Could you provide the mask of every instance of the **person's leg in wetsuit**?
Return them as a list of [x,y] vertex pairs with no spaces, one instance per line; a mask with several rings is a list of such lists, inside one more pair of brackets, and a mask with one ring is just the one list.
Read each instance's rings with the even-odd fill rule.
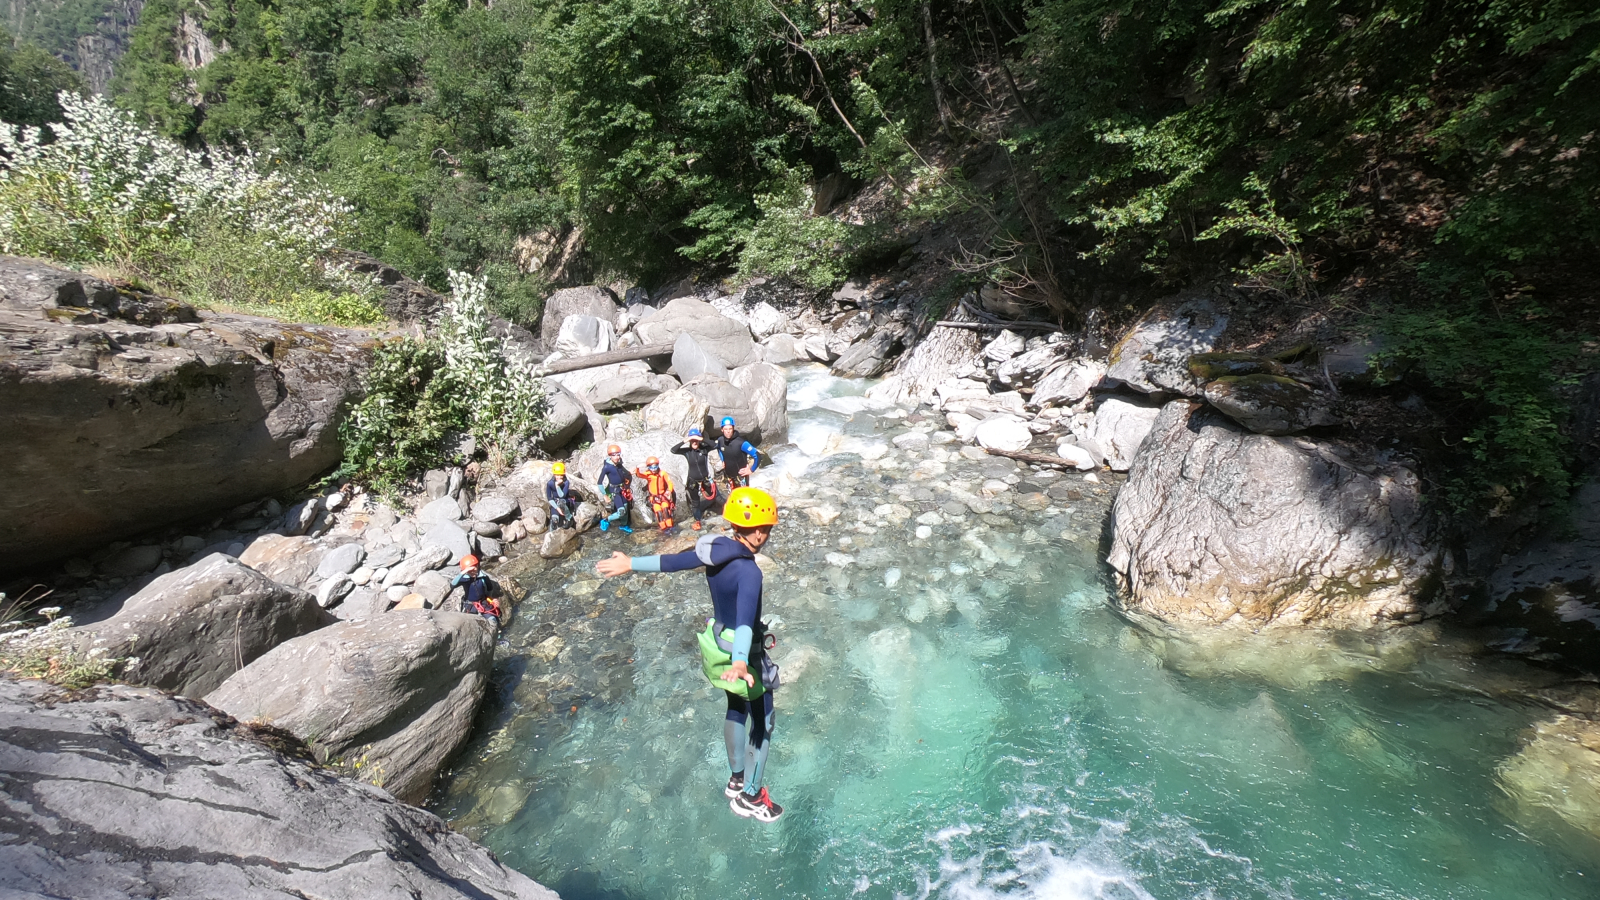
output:
[[725,793],[731,799],[742,793],[758,793],[774,727],[775,708],[772,691],[767,691],[754,702],[727,692],[728,708],[725,719],[724,734],[731,774]]

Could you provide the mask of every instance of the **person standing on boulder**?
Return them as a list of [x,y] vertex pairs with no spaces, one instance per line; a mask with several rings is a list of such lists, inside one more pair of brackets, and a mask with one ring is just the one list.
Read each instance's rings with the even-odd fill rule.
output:
[[726,416],[721,419],[721,433],[716,442],[715,447],[723,464],[723,475],[729,484],[730,490],[748,486],[750,476],[759,466],[758,454],[754,446],[737,431],[734,417]]
[[468,554],[459,561],[461,571],[451,582],[451,588],[464,585],[464,594],[461,604],[461,611],[470,614],[482,616],[493,621],[498,629],[501,621],[502,612],[499,601],[493,596],[499,592],[497,587],[489,577],[481,572],[478,557]]
[[596,571],[605,578],[636,572],[676,572],[705,567],[714,613],[699,637],[703,672],[713,686],[725,691],[727,700],[724,734],[731,774],[724,791],[734,814],[764,822],[777,821],[784,809],[773,801],[762,781],[774,726],[773,691],[779,687],[779,671],[766,652],[776,645],[761,621],[763,578],[755,556],[765,545],[778,519],[776,503],[771,494],[757,488],[740,487],[729,494],[722,517],[732,526],[733,536],[703,535],[692,550],[671,554],[631,558],[619,552],[596,564]]
[[608,502],[608,515],[600,521],[599,526],[602,531],[607,531],[614,522],[623,533],[633,533],[629,519],[633,497],[632,492],[632,475],[624,464],[620,446],[613,444],[607,448],[607,462],[602,465],[597,486]]
[[707,511],[716,511],[718,490],[709,461],[710,448],[703,444],[701,428],[689,428],[686,440],[672,449],[673,453],[684,456],[688,465],[688,478],[686,488],[693,512],[691,528],[697,531],[702,529],[701,519]]

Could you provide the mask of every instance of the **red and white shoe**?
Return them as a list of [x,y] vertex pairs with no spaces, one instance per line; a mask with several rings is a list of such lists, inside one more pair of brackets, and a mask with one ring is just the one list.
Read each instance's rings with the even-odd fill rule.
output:
[[783,815],[783,808],[772,801],[764,786],[759,793],[752,797],[749,793],[741,792],[730,801],[730,807],[734,813],[742,817],[755,819],[767,823],[774,822]]

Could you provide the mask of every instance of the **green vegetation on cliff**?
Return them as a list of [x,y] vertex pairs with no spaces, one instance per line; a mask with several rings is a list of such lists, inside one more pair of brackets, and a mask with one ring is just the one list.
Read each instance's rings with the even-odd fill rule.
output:
[[[1193,283],[1232,278],[1248,291],[1292,302],[1336,293],[1363,307],[1384,296],[1390,313],[1371,322],[1440,389],[1500,424],[1456,429],[1473,453],[1518,460],[1520,482],[1561,485],[1558,408],[1544,384],[1487,361],[1498,346],[1539,347],[1525,358],[1592,366],[1563,343],[1592,326],[1583,302],[1600,276],[1600,169],[1592,163],[1600,124],[1600,11],[1585,0],[1164,0],[880,0],[876,2],[764,0],[498,0],[494,5],[454,0],[149,0],[119,74],[116,99],[191,146],[261,148],[309,168],[354,205],[352,242],[442,289],[449,269],[488,274],[500,312],[528,322],[550,282],[616,274],[652,284],[687,268],[791,275],[819,287],[842,278],[863,259],[896,257],[920,227],[943,222],[962,237],[956,267],[1002,284],[1065,323],[1117,294],[1152,296]],[[814,214],[813,189],[831,199],[839,184],[871,187],[848,219]],[[204,24],[203,49],[185,21]]]

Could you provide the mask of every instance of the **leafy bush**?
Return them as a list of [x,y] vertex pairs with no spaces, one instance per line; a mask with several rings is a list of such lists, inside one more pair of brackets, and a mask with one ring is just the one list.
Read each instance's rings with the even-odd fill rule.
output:
[[799,177],[793,175],[774,193],[758,195],[755,199],[760,216],[749,229],[739,259],[739,274],[744,277],[763,275],[789,278],[815,289],[832,289],[847,277],[862,243],[864,228],[846,223],[831,216],[812,216],[812,192]]
[[[325,266],[322,261],[348,224],[350,209],[344,201],[251,154],[195,153],[138,125],[134,118],[97,97],[85,99],[64,91],[59,97],[65,121],[40,128],[3,124],[0,132],[0,251],[55,259],[67,264],[106,264],[203,305],[218,305],[282,315],[282,307],[331,311],[337,321],[378,322],[375,283]],[[336,303],[306,303],[319,292],[344,298]]]
[[434,333],[424,339],[398,338],[379,346],[364,382],[364,396],[340,427],[345,459],[340,473],[364,482],[381,493],[395,495],[407,481],[445,458],[452,440],[469,433],[493,462],[510,463],[528,454],[545,429],[547,406],[541,381],[526,363],[508,358],[491,332],[485,280],[450,272],[454,293],[440,314]]
[[1465,424],[1447,439],[1450,457],[1441,486],[1445,503],[1458,512],[1491,511],[1505,500],[1526,495],[1561,496],[1569,486],[1567,443],[1559,429],[1565,409],[1552,390],[1555,371],[1574,354],[1576,347],[1553,336],[1539,308],[1529,306],[1499,315],[1452,307],[1393,310],[1381,317],[1379,327],[1393,345],[1383,356],[1419,373],[1447,394],[1446,402],[1459,408],[1455,420]]

